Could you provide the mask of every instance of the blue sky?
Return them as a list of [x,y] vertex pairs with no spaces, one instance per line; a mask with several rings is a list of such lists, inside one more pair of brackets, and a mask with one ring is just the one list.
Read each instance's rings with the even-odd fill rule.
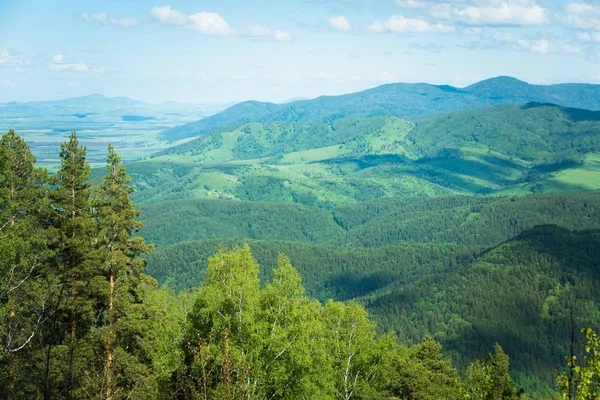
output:
[[243,0],[196,1],[96,0],[49,1],[43,0],[0,0],[0,102],[57,99],[96,93],[112,96],[126,96],[150,102],[173,100],[183,102],[228,102],[246,100],[282,101],[292,98],[352,92],[390,82],[423,82],[464,86],[492,76],[509,75],[534,83],[585,82],[600,83],[600,1],[526,0]]

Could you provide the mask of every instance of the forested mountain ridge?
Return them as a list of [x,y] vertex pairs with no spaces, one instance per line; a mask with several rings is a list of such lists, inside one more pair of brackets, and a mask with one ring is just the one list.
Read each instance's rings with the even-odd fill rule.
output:
[[496,245],[538,225],[553,224],[569,229],[596,229],[600,220],[600,191],[587,193],[533,194],[525,196],[460,196],[429,198],[417,197],[388,198],[335,207],[330,210],[285,203],[247,202],[220,200],[187,199],[142,206],[142,216],[147,223],[140,233],[159,248],[180,242],[211,239],[250,239],[321,243],[358,247],[378,247],[407,242],[453,243],[463,245]]
[[242,123],[275,121],[292,122],[319,122],[326,123],[343,118],[367,118],[379,116],[393,116],[401,118],[410,118],[420,115],[432,113],[445,113],[460,110],[503,104],[524,104],[530,102],[552,103],[575,108],[600,109],[600,86],[587,84],[534,85],[509,77],[498,77],[482,81],[464,88],[458,88],[446,85],[396,83],[388,84],[360,92],[338,96],[324,96],[311,100],[305,100],[282,104],[265,103],[253,101],[238,104],[220,113],[196,122],[167,130],[162,133],[164,139],[174,141],[184,138],[203,135],[218,129],[223,130]]
[[301,203],[321,206],[409,195],[434,196],[458,194],[493,194],[547,192],[600,189],[600,112],[562,107],[550,104],[530,103],[522,106],[501,106],[420,117],[412,121],[389,117],[358,119],[340,119],[330,123],[315,123],[255,122],[244,124],[231,131],[215,132],[161,152],[147,161],[129,165],[137,185],[136,200],[143,203],[159,202],[189,197]]

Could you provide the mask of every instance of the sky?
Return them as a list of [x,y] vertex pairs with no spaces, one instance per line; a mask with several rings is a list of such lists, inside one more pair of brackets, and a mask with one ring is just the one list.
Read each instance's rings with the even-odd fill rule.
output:
[[600,83],[600,0],[318,0],[222,0],[216,1],[162,0],[0,0],[0,102],[52,100],[98,93],[108,96],[125,96],[149,102],[226,103],[252,99],[279,102],[292,99],[349,93],[391,82],[424,82],[462,87],[493,76],[507,75],[538,84],[573,82]]

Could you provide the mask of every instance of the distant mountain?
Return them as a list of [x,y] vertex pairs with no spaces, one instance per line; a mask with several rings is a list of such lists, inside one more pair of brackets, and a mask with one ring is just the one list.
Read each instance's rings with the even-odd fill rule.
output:
[[[298,203],[323,206],[397,196],[436,196],[454,194],[495,194],[569,191],[600,189],[600,111],[591,111],[539,103],[529,103],[525,105],[503,105],[417,117],[410,121],[394,117],[355,118],[339,119],[330,123],[252,122],[241,124],[230,130],[216,131],[159,152],[147,161],[127,166],[141,190],[135,193],[137,201],[154,202],[191,197]],[[256,113],[265,113],[264,103],[244,103],[235,107],[252,107]]]
[[221,111],[234,104],[209,103],[197,104],[169,101],[155,104],[133,99],[126,97],[108,97],[97,93],[84,96],[50,101],[14,102],[0,103],[0,109],[4,114],[8,110],[32,112],[36,110],[45,114],[65,109],[71,112],[104,112],[129,109],[155,110],[167,111],[172,110],[201,111],[202,113],[211,114]]
[[357,118],[383,116],[393,116],[403,118],[412,118],[423,114],[443,113],[472,108],[479,108],[494,105],[517,105],[533,102],[558,104],[563,106],[596,110],[600,109],[600,85],[584,84],[533,85],[514,78],[504,76],[485,80],[464,88],[442,85],[398,83],[388,84],[360,92],[338,96],[324,96],[311,100],[305,100],[279,104],[251,101],[238,104],[222,112],[199,121],[166,130],[161,134],[164,140],[174,141],[249,122],[283,121],[288,122],[329,122],[343,118]]
[[[31,129],[21,118],[34,121],[33,127],[39,126],[40,121],[47,121],[45,128],[51,123],[61,120],[70,115],[85,118],[87,122],[95,118],[100,122],[115,121],[120,121],[122,117],[133,116],[136,121],[157,118],[163,121],[168,120],[179,119],[178,124],[164,124],[160,126],[159,130],[165,129],[170,126],[179,125],[221,112],[233,104],[205,103],[201,104],[181,103],[170,101],[156,104],[148,103],[126,97],[109,97],[99,94],[91,94],[86,96],[50,101],[16,102],[0,103],[0,118],[5,126],[21,129]],[[64,129],[82,129],[81,121],[70,125]]]
[[62,100],[46,101],[38,101],[22,103],[15,102],[0,104],[0,107],[28,107],[33,109],[64,108],[72,109],[105,111],[129,108],[144,108],[150,105],[141,101],[125,97],[106,97],[100,94],[92,94],[86,96],[70,98]]

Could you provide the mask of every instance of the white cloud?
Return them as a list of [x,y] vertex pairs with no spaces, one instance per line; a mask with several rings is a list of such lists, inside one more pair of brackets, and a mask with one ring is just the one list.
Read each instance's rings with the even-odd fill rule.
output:
[[435,18],[446,20],[450,20],[470,25],[481,26],[515,26],[538,25],[548,24],[550,20],[548,11],[534,2],[529,0],[491,0],[486,2],[480,2],[481,6],[475,5],[463,7],[456,7],[449,3],[441,3],[433,5],[430,10],[430,14]]
[[24,64],[26,64],[24,62],[12,54],[9,50],[4,48],[0,48],[0,67],[4,66],[5,67],[16,67],[18,68]]
[[590,33],[586,32],[578,32],[577,35],[580,40],[585,42],[589,42],[592,41],[592,37]]
[[570,3],[565,8],[565,12],[566,14],[562,20],[566,26],[582,29],[589,29],[600,30],[600,6],[598,6],[586,3]]
[[233,34],[233,31],[223,17],[217,13],[202,11],[202,12],[190,15],[188,17],[192,23],[191,28],[205,34],[221,36],[225,36]]
[[95,21],[101,24],[107,24],[108,20],[108,16],[106,12],[101,12],[99,13],[93,14],[90,19]]
[[179,26],[195,30],[204,34],[219,36],[228,36],[234,33],[225,19],[218,13],[204,11],[189,15],[184,14],[176,10],[172,9],[168,4],[164,6],[158,6],[151,9],[150,14],[153,18],[163,24]]
[[182,26],[188,24],[190,21],[188,16],[178,11],[172,9],[168,4],[164,6],[159,6],[151,8],[150,14],[154,19],[164,24],[169,24]]
[[584,3],[571,3],[565,7],[565,11],[570,14],[583,15],[588,15],[593,14],[600,15],[600,6],[595,6],[590,4]]
[[530,51],[534,53],[545,54],[549,53],[550,49],[550,42],[549,42],[545,39],[538,39],[540,40],[536,40],[529,42],[525,42],[525,47],[529,47]]
[[374,22],[368,27],[368,31],[375,33],[389,32],[400,33],[408,32],[419,33],[447,33],[456,31],[454,27],[442,24],[433,24],[421,19],[406,18],[398,14],[383,22]]
[[173,9],[169,5],[153,7],[150,12],[152,18],[161,23],[167,25],[173,25],[195,30],[207,35],[222,36],[235,36],[260,37],[282,42],[290,42],[294,40],[289,33],[278,30],[273,30],[265,26],[259,25],[253,25],[249,26],[244,30],[237,31],[231,28],[227,22],[220,14],[212,12],[204,11],[198,13],[187,15]]
[[283,42],[291,42],[293,39],[289,33],[277,30],[274,31],[267,27],[262,25],[252,25],[247,27],[245,31],[242,32],[242,35],[252,37]]
[[333,28],[340,31],[347,32],[351,30],[351,25],[347,19],[342,15],[338,15],[340,16],[336,16],[329,19],[329,25]]
[[597,32],[579,32],[577,33],[577,37],[583,42],[589,43],[592,42],[600,43],[600,31],[595,31]]
[[530,40],[514,38],[511,33],[496,33],[493,37],[495,41],[503,43],[507,48],[516,50],[527,51],[538,54],[560,53],[565,54],[580,54],[584,51],[581,47],[570,44],[555,44],[544,38]]
[[90,15],[85,12],[81,14],[81,18],[85,21],[89,22],[94,21],[102,25],[112,24],[113,25],[126,28],[133,27],[139,25],[139,21],[134,18],[117,18],[109,17],[106,12],[102,12]]
[[276,41],[283,42],[289,42],[293,41],[293,40],[292,36],[288,33],[283,31],[276,30],[275,32],[274,30],[274,37]]
[[60,64],[65,62],[66,58],[66,56],[62,54],[58,54],[53,57],[53,62],[56,64]]
[[139,21],[137,19],[133,18],[110,18],[110,21],[113,25],[122,27],[126,28],[133,27],[139,25]]
[[583,49],[579,47],[574,45],[567,44],[565,45],[560,46],[560,49],[562,53],[571,54],[579,54],[583,52]]
[[600,30],[600,18],[596,18],[588,16],[570,15],[566,15],[563,19],[564,24],[571,27],[581,29],[591,29]]
[[10,80],[0,80],[0,85],[7,86],[14,86],[14,83]]
[[51,70],[56,71],[69,71],[84,72],[88,71],[95,72],[102,72],[106,69],[101,66],[96,66],[88,67],[85,63],[81,62],[77,63],[70,62],[67,56],[63,54],[58,54],[52,57],[52,62],[49,66]]
[[423,1],[415,0],[396,0],[396,4],[401,7],[405,8],[416,9],[422,9],[427,7],[427,3]]

